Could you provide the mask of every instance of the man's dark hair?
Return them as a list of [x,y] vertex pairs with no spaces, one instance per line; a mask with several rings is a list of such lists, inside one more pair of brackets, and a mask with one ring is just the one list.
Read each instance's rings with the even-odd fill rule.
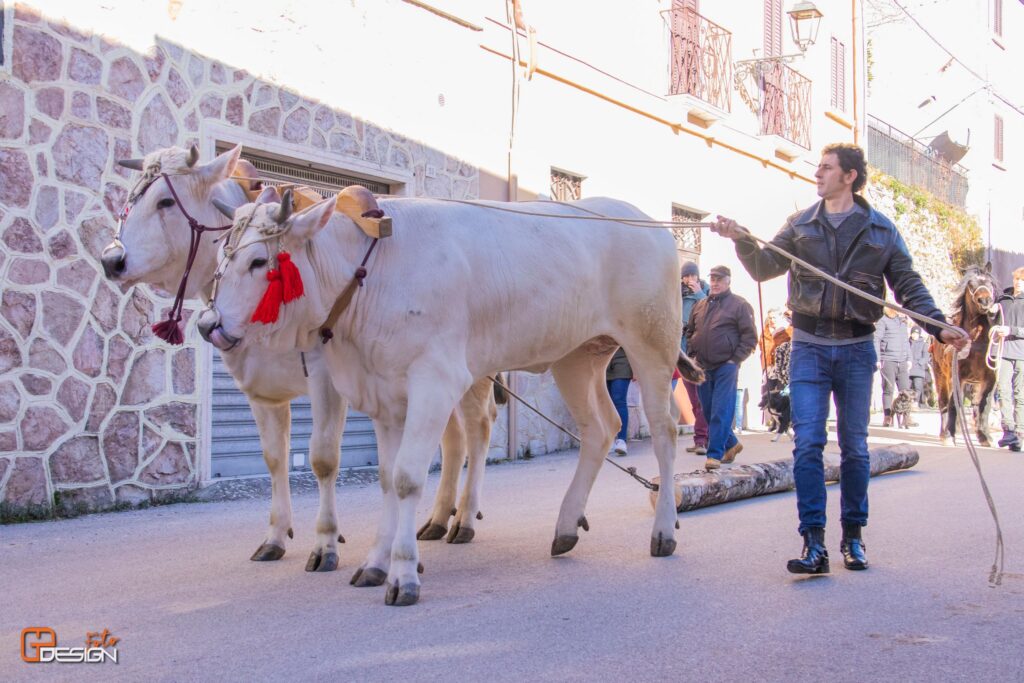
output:
[[852,191],[856,193],[861,192],[867,181],[866,163],[863,149],[859,146],[851,143],[834,143],[828,145],[823,149],[822,156],[829,154],[835,154],[839,160],[840,166],[844,173],[854,170],[858,173],[852,185]]

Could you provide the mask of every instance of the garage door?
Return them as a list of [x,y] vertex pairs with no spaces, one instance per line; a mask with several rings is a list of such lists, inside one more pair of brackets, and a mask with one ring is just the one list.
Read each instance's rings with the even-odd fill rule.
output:
[[[214,350],[212,376],[212,435],[211,474],[213,478],[260,474],[267,474],[257,429],[246,398],[238,389],[222,362],[219,350]],[[271,184],[278,182],[295,182],[315,187],[324,197],[331,196],[344,187],[354,184],[364,185],[376,193],[385,194],[390,190],[386,184],[345,175],[291,161],[282,160],[243,151],[242,157],[250,161]],[[368,417],[355,411],[349,411],[342,442],[341,467],[373,465],[377,463],[376,443],[372,423]],[[309,469],[308,444],[313,425],[308,398],[292,400],[291,409],[291,469]]]

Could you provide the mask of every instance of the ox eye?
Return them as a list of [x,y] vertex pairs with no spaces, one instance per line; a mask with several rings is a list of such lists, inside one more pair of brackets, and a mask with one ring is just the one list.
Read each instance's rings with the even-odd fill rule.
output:
[[258,268],[262,268],[267,264],[267,260],[263,258],[257,258],[250,262],[249,271],[251,272]]
[[166,198],[161,200],[157,203],[157,209],[164,209],[169,208],[175,205],[174,199],[170,198]]

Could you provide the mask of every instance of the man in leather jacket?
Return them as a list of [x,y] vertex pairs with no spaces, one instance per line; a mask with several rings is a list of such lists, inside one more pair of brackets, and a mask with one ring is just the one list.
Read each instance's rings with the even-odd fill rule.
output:
[[[862,570],[868,566],[861,530],[868,520],[867,492],[870,470],[867,440],[872,383],[877,361],[873,340],[874,324],[882,315],[882,306],[852,294],[773,251],[762,249],[736,221],[719,216],[713,231],[734,240],[737,254],[747,271],[760,282],[789,272],[788,301],[794,328],[790,374],[790,398],[795,435],[794,468],[803,551],[800,558],[788,561],[787,570],[799,574],[829,573],[829,558],[824,545],[826,498],[823,465],[830,394],[837,407],[837,430],[841,456],[841,521],[843,533],[840,547],[846,569]],[[815,174],[819,202],[789,217],[771,243],[850,285],[884,299],[886,282],[893,290],[897,302],[916,313],[946,322],[915,269],[903,238],[890,220],[871,207],[859,194],[866,182],[866,165],[862,148],[843,142],[826,146]],[[962,330],[954,332],[927,325],[928,332],[960,349],[971,341]]]

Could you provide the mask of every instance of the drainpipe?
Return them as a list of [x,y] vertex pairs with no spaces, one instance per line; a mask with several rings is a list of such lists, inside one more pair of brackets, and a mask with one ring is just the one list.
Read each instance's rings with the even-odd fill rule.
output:
[[853,103],[853,122],[854,144],[859,144],[859,124],[858,101],[857,93],[858,75],[857,47],[858,41],[857,18],[857,10],[858,0],[851,0],[852,18],[852,76],[853,89],[852,93]]

